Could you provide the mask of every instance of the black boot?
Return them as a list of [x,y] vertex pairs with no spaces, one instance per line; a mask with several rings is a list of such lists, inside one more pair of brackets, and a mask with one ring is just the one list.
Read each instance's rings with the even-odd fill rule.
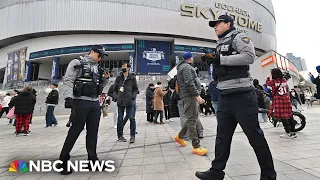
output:
[[71,125],[71,121],[68,121],[66,125],[66,127],[70,127]]
[[69,175],[73,173],[72,169],[71,168],[69,172],[67,169],[67,162],[65,161],[64,160],[62,164],[57,164],[57,168],[59,169],[62,168],[63,170],[59,173],[62,175]]
[[197,175],[195,176],[202,180],[223,180],[224,178],[225,173],[223,172],[218,172],[210,169],[207,171],[203,172],[197,171],[195,175]]

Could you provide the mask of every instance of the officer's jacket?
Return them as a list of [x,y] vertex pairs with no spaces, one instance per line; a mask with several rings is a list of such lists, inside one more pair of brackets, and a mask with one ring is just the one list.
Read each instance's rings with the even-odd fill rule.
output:
[[[81,65],[81,63],[79,59],[73,59],[69,64],[66,71],[65,75],[63,79],[64,88],[65,90],[63,94],[64,98],[69,98],[86,100],[93,101],[99,101],[99,97],[94,98],[85,96],[75,97],[74,98],[73,91],[74,85],[76,78],[80,76],[82,71],[82,69],[80,68],[76,68],[76,66]],[[88,55],[85,55],[83,59],[81,60],[86,61],[87,61],[91,68],[91,71],[95,73],[97,73],[99,72],[98,67],[98,63],[94,60]],[[103,79],[103,86],[105,86],[107,84],[108,80],[104,78]]]
[[[237,54],[234,54],[227,56],[220,55],[220,61],[222,66],[248,66],[254,62],[255,56],[255,52],[253,44],[250,38],[247,34],[243,33],[240,33],[235,30],[229,33],[225,36],[217,41],[217,46],[223,44],[228,41],[232,38],[232,34],[237,33],[232,43],[232,48],[237,51]],[[239,88],[252,86],[252,79],[249,75],[249,77],[236,79],[226,80],[228,81],[219,82],[217,87],[221,90]],[[222,50],[227,47],[222,47],[221,46]]]

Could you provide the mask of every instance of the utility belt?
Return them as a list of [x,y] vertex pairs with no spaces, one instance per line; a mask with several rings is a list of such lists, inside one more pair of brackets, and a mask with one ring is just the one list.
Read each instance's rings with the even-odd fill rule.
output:
[[223,96],[232,94],[237,93],[246,92],[254,90],[254,87],[252,86],[248,86],[250,87],[245,87],[237,88],[229,89],[221,90],[220,89],[219,94]]
[[97,98],[101,93],[102,95],[103,87],[102,82],[101,84],[93,82],[92,79],[89,79],[79,78],[75,80],[73,90],[73,95],[76,97],[84,96],[93,98]]

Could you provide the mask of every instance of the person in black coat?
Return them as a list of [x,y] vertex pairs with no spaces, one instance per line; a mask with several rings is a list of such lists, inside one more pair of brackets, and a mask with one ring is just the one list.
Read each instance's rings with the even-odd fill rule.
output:
[[264,89],[260,84],[259,86],[259,81],[256,79],[254,79],[253,82],[253,84],[255,88],[255,92],[257,96],[258,107],[264,109],[265,109],[264,98],[263,94],[264,90]]
[[17,136],[22,133],[21,132],[22,124],[24,124],[24,135],[29,135],[29,124],[31,116],[32,112],[33,113],[35,102],[36,104],[36,99],[34,93],[31,91],[33,91],[32,87],[27,86],[17,95],[19,96],[14,97],[9,104],[9,107],[13,107],[15,108],[14,112],[16,116],[16,136]]
[[147,117],[147,121],[151,123],[153,122],[154,112],[152,105],[153,97],[154,99],[154,93],[155,87],[153,83],[152,84],[151,82],[146,90],[146,109]]
[[58,86],[58,84],[53,84],[49,86],[50,87],[46,89],[46,91],[48,94],[47,99],[46,97],[46,102],[45,102],[47,106],[46,117],[46,127],[51,127],[52,125],[56,126],[58,123],[55,117],[54,112],[55,107],[58,103],[59,99],[59,93],[57,88]]
[[169,88],[170,87],[166,87],[165,89],[167,92],[163,98],[164,106],[165,117],[167,122],[171,121],[172,123],[172,120],[170,120],[170,100],[172,93]]
[[169,109],[169,114],[170,118],[180,117],[179,113],[178,104],[178,100],[180,100],[179,94],[178,93],[176,89],[177,74],[176,76],[175,74],[174,78],[170,79],[168,83],[170,91],[172,91],[171,97],[170,98],[169,107],[170,111]]
[[[212,104],[212,100],[211,93],[210,89],[207,87],[206,93],[206,97],[205,99],[207,108],[206,106],[206,109],[210,110],[208,111],[211,116],[212,113],[215,114],[215,112],[214,108]],[[207,115],[207,112],[204,114]]]
[[118,110],[117,132],[119,142],[124,142],[128,141],[123,137],[123,125],[124,111],[127,111],[125,112],[131,116],[129,118],[130,122],[130,143],[134,143],[135,141],[136,128],[136,124],[134,116],[134,108],[136,97],[139,91],[136,78],[134,74],[130,72],[131,65],[128,63],[124,63],[122,66],[122,72],[116,79],[114,84],[113,93],[113,99],[117,102]]

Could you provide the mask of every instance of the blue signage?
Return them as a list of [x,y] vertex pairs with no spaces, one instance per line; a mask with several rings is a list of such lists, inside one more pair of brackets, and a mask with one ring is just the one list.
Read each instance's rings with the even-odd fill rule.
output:
[[[52,49],[41,51],[30,53],[29,60],[39,58],[50,56],[54,56],[66,54],[83,53],[89,52],[91,49],[92,45],[87,45],[85,46],[81,46],[67,47]],[[133,50],[133,44],[105,44],[103,45],[106,51],[116,51],[129,50]]]
[[131,72],[134,72],[134,52],[130,52],[129,55],[129,62],[131,65]]
[[32,74],[31,75],[32,71],[32,62],[28,61],[26,61],[26,65],[25,74],[24,81],[27,82],[31,81],[32,80],[32,76],[31,78]]
[[198,52],[202,53],[202,50],[201,52],[200,48],[204,48],[209,52],[213,52],[214,48],[202,47],[195,46],[179,45],[175,45],[175,51],[186,51],[184,52],[188,51],[193,52]]
[[60,59],[59,57],[55,57],[53,58],[52,73],[51,78],[52,82],[53,82],[58,79],[59,73],[59,63]]
[[137,43],[137,74],[146,74],[150,75],[167,74],[170,70],[170,42],[162,41],[154,41],[142,40],[138,40]]

